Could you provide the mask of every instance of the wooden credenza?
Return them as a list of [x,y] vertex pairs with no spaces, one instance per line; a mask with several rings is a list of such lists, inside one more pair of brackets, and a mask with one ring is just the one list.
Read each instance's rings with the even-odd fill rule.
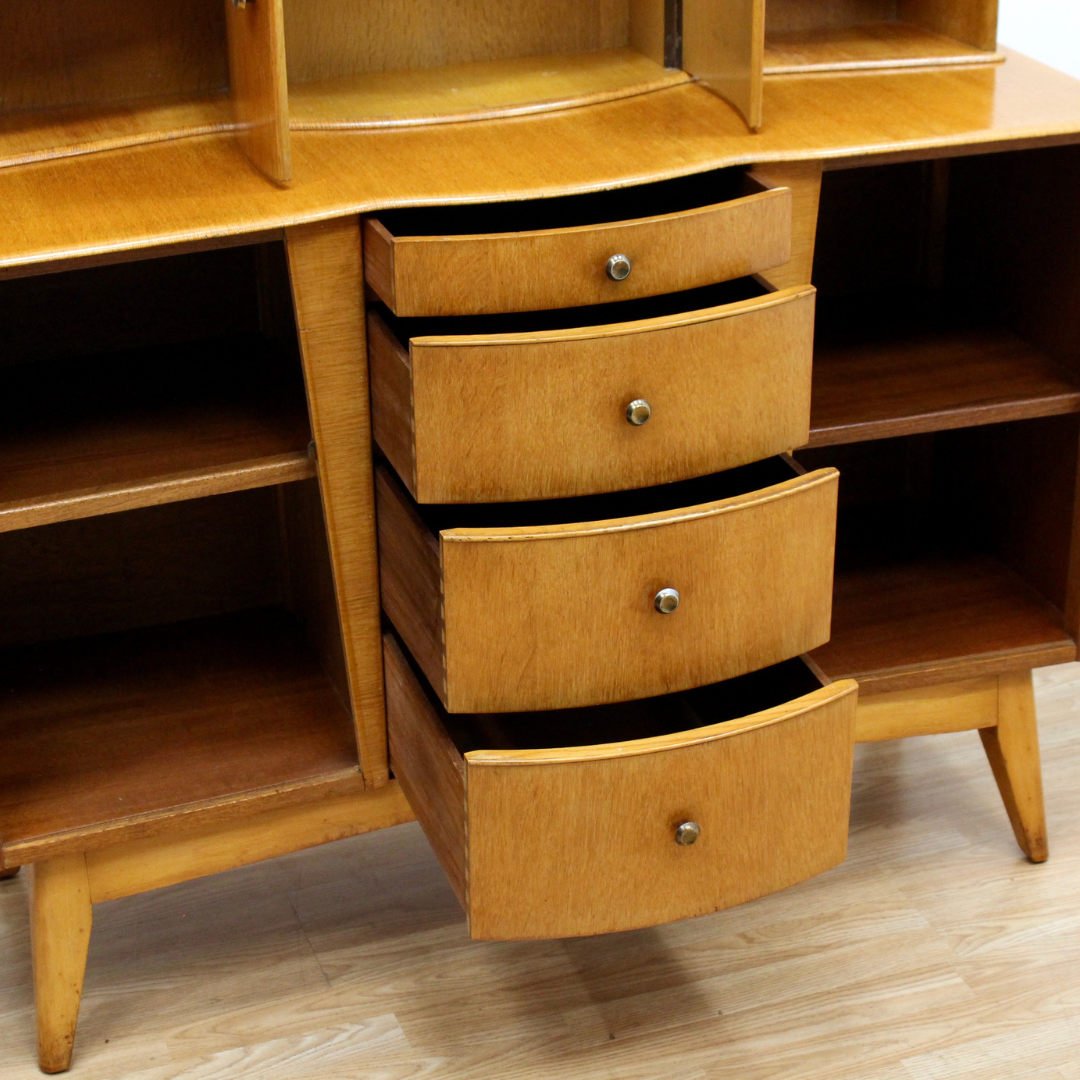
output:
[[826,870],[844,860],[855,741],[978,729],[1020,845],[1034,862],[1047,856],[1031,670],[1075,658],[1080,591],[1076,493],[1080,442],[1080,83],[995,47],[992,4],[829,5],[745,2],[509,4],[462,21],[425,2],[354,11],[310,3],[181,4],[182,15],[114,0],[91,3],[78,26],[32,19],[39,0],[13,0],[0,20],[0,873],[29,867],[40,1063],[47,1072],[70,1066],[93,904],[418,818],[480,938],[554,937],[646,926],[745,902]]

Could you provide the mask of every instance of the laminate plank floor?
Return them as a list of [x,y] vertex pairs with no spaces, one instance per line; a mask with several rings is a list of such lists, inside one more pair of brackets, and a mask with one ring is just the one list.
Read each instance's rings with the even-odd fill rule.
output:
[[[1080,663],[1045,669],[1036,675],[1051,847],[1050,862],[1034,867],[1020,856],[974,732],[868,745],[857,748],[850,853],[845,865],[813,881],[736,909],[665,927],[589,939],[515,943],[471,943],[463,916],[417,825],[408,825],[97,907],[72,1080],[254,1078],[520,1080],[778,1080],[1080,1080]],[[25,878],[0,885],[0,1080],[36,1078]]]

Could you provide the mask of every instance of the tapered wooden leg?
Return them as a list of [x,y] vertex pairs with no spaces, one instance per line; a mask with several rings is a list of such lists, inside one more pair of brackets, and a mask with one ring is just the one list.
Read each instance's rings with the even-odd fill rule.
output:
[[1044,862],[1048,856],[1047,838],[1034,696],[1030,671],[998,676],[998,723],[996,727],[980,729],[980,736],[1018,843],[1032,862]]
[[47,1073],[57,1073],[70,1068],[92,922],[92,908],[85,856],[79,854],[59,857],[32,865],[29,874],[31,897],[31,937],[40,1069]]

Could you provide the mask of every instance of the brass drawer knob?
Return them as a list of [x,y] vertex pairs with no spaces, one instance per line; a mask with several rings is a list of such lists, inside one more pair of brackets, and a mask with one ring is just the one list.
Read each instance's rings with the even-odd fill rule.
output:
[[654,599],[654,606],[657,611],[662,614],[669,614],[674,612],[680,604],[680,595],[677,590],[670,588],[664,588],[657,593]]
[[621,281],[627,278],[631,272],[632,266],[630,259],[624,254],[615,254],[608,259],[606,265],[606,272],[609,278],[614,281]]
[[626,408],[626,417],[629,423],[636,426],[644,425],[651,418],[651,406],[649,402],[643,399],[635,399],[628,404]]
[[696,823],[691,821],[682,823],[676,828],[675,835],[676,843],[683,846],[689,846],[693,844],[700,838],[701,832],[701,827]]

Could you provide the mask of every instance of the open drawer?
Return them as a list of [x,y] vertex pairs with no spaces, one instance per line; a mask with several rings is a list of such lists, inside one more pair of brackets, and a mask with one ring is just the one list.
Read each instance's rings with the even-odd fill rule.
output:
[[625,189],[506,203],[384,211],[363,221],[364,270],[368,286],[399,316],[451,315],[533,310],[603,303],[688,289],[748,275],[783,264],[791,257],[791,189],[773,187],[742,169],[727,169]]
[[704,478],[635,491],[545,502],[426,506],[415,504],[387,466],[376,469],[376,492],[381,591],[384,608],[449,712],[491,712],[561,708],[621,701],[705,685],[788,659],[825,642],[829,638],[838,472],[827,468],[804,476],[789,458],[779,457]]
[[390,634],[384,648],[391,766],[467,913],[473,939],[548,938],[618,931],[704,914],[783,889],[839,864],[846,857],[857,684],[851,680],[824,686],[799,658],[725,683],[675,695],[618,705],[541,714],[451,716],[443,710]]
[[478,502],[560,497],[654,485],[728,469],[806,444],[809,432],[815,293],[810,285],[771,293],[751,278],[679,293],[595,307],[507,315],[403,320],[385,311],[368,314],[368,332],[374,436],[418,502]]

